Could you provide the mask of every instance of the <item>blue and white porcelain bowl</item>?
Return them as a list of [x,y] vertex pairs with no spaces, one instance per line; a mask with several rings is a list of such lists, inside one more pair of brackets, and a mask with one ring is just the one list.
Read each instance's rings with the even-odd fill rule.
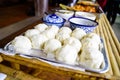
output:
[[50,26],[55,25],[59,27],[60,28],[64,25],[65,21],[65,19],[61,18],[63,17],[58,16],[55,14],[50,14],[44,17],[43,18],[43,22],[48,25]]
[[87,18],[79,17],[72,17],[68,20],[70,23],[70,27],[73,31],[75,28],[80,28],[84,30],[86,33],[90,33],[91,32],[97,27],[98,23],[95,21],[91,20]]

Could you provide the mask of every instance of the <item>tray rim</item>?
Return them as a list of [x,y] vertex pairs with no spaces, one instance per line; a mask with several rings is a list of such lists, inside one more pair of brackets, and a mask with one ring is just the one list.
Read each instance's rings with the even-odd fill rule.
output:
[[[6,54],[9,55],[13,55],[13,56],[17,54],[18,55],[22,57],[31,58],[35,58],[42,61],[47,63],[53,66],[62,67],[71,69],[75,70],[84,71],[91,72],[100,73],[104,73],[108,71],[109,69],[109,65],[108,60],[105,49],[104,43],[102,38],[101,37],[101,42],[103,45],[102,51],[101,52],[103,53],[104,59],[104,64],[105,62],[104,68],[100,69],[96,69],[90,68],[80,64],[78,65],[72,65],[57,61],[56,61],[49,59],[46,58],[42,56],[43,57],[31,55],[21,54],[23,53],[17,53],[12,50],[9,50],[8,47],[10,46],[11,42],[9,42],[8,45],[7,43],[3,49],[4,53],[2,52],[4,54],[8,53]],[[40,51],[42,50],[37,50]],[[1,53],[1,49],[0,51]],[[42,52],[43,54],[43,51]]]

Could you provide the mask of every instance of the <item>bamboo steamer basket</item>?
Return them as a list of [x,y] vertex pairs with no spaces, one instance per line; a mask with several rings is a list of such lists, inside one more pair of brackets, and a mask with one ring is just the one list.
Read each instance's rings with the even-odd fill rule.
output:
[[[120,46],[119,42],[114,33],[105,15],[106,14],[102,14],[100,19],[98,21],[99,25],[97,27],[94,32],[101,36],[105,44],[105,48],[107,56],[109,63],[109,71],[105,72],[107,73],[98,74],[100,73],[87,72],[75,70],[62,67],[60,67],[52,66],[52,65],[36,59],[32,59],[18,56],[19,55],[12,56],[8,55],[0,54],[2,56],[3,60],[3,61],[0,65],[0,72],[7,73],[5,74],[10,74],[9,71],[11,72],[15,70],[18,70],[30,75],[31,77],[35,77],[38,79],[28,79],[31,80],[41,80],[39,79],[48,80],[80,80],[120,80]],[[5,67],[6,66],[8,66],[12,69],[10,70],[6,67],[6,71],[3,67]],[[26,76],[26,80],[28,76],[26,74]],[[21,80],[25,80],[25,79],[21,79]]]

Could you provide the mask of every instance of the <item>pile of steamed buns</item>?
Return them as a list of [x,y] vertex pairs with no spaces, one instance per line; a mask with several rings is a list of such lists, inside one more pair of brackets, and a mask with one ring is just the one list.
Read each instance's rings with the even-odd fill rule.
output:
[[42,23],[35,26],[34,29],[30,29],[25,32],[24,35],[21,35],[16,37],[12,40],[11,45],[13,45],[16,51],[17,52],[31,55],[29,53],[30,48],[31,49],[36,49],[43,50],[46,54],[46,56],[52,54],[52,58],[53,56],[55,60],[58,61],[68,64],[74,65],[77,64],[79,65],[80,64],[87,66],[91,68],[99,69],[103,63],[104,61],[103,55],[100,50],[99,48],[100,48],[101,41],[99,36],[97,34],[93,33],[86,34],[82,29],[78,28],[72,31],[69,27],[63,27],[59,29],[58,27],[54,25],[52,26],[47,26],[46,24]]

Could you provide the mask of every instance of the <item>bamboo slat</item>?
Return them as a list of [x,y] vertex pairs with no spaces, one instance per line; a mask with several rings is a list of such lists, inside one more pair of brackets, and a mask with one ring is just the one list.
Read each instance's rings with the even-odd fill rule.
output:
[[[111,43],[112,50],[116,58],[117,63],[118,63],[120,69],[120,58],[118,50],[116,44],[115,44],[113,39],[111,35],[113,35],[109,32],[112,30],[109,29],[110,25],[106,26],[108,25],[106,24],[103,25],[107,27],[105,27],[106,29],[107,34],[108,33],[110,43]],[[106,19],[102,20],[107,23],[105,20]]]
[[[112,65],[112,68],[115,76],[116,74],[118,76],[120,74],[117,62],[112,50],[111,46],[110,46],[110,42],[107,40],[109,39],[106,40],[107,46],[109,46],[108,48],[109,58],[110,56],[110,61]],[[107,37],[106,35],[105,37]]]
[[103,16],[105,19],[106,23],[108,26],[108,28],[110,32],[112,37],[113,37],[114,43],[115,43],[117,47],[115,48],[117,48],[119,52],[119,57],[120,55],[120,43],[117,38],[113,30],[112,31],[112,27],[110,27],[110,25],[105,15]]
[[[120,76],[120,73],[117,61],[116,60],[116,59],[112,50],[112,45],[111,47],[109,37],[105,28],[106,26],[104,24],[100,24],[103,26],[101,26],[101,30],[103,30],[103,33],[105,37],[107,46],[110,59],[110,61],[112,65],[113,72],[115,76]],[[104,21],[104,17],[103,17],[101,21]]]

